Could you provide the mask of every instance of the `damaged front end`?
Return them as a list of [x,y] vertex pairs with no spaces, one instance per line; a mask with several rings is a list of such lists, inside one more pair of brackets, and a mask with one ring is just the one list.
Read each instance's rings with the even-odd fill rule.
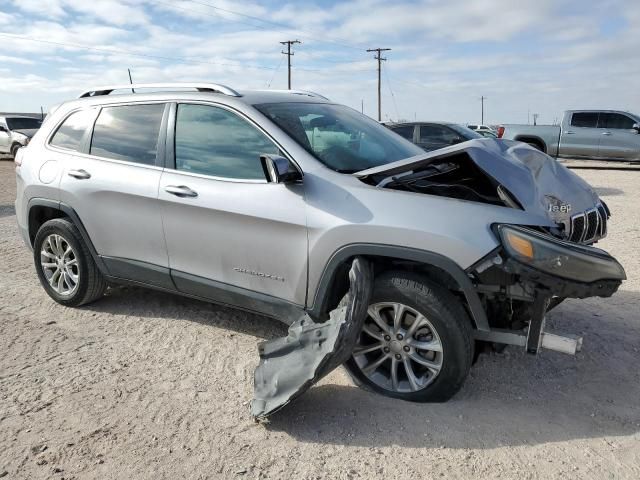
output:
[[559,336],[544,331],[545,313],[566,298],[608,297],[614,294],[626,277],[624,269],[616,259],[602,249],[559,240],[529,228],[510,225],[494,225],[494,231],[501,242],[501,247],[467,270],[473,279],[491,321],[491,331],[476,331],[476,340],[523,346],[531,353],[537,353],[541,347],[572,354],[580,350],[582,339],[574,336]]
[[606,236],[609,209],[587,182],[549,156],[523,143],[504,140],[477,139],[393,163],[359,172],[354,174],[364,182],[378,187],[446,197],[517,209],[548,218],[554,226],[546,229],[547,233],[561,239],[583,244],[591,244]]
[[288,336],[264,342],[259,345],[260,362],[254,373],[254,397],[251,407],[252,416],[258,420],[264,419],[307,391],[310,387],[333,370],[344,363],[351,355],[366,318],[373,288],[373,268],[369,261],[361,257],[357,257],[353,260],[349,274],[350,287],[346,299],[346,304],[330,312],[330,317],[325,323],[316,323],[306,314],[290,326]]

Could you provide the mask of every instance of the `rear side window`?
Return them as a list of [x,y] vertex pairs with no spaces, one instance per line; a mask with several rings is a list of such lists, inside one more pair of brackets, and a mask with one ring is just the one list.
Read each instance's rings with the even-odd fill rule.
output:
[[391,130],[408,140],[413,141],[414,126],[401,126],[397,127],[392,127]]
[[109,107],[104,107],[101,111],[95,124],[91,144],[90,153],[97,156],[148,165],[155,165],[157,153],[159,135],[165,104],[151,104],[149,105],[132,105]]
[[599,122],[598,124],[599,128],[616,129],[624,129],[631,130],[636,122],[628,116],[622,114],[614,113],[601,113],[599,118]]
[[446,127],[437,125],[422,125],[420,128],[420,142],[425,143],[431,143],[433,142],[449,144],[459,139],[459,135],[453,131]]
[[50,141],[50,145],[71,150],[80,151],[82,147],[82,141],[86,131],[93,119],[95,114],[95,110],[89,109],[77,111],[70,115],[60,126]]
[[175,157],[177,170],[219,177],[239,179],[265,179],[260,160],[260,154],[278,154],[279,150],[262,132],[232,112],[216,107],[203,105],[179,104],[177,112],[175,139]]
[[577,127],[588,128],[597,128],[598,122],[598,112],[580,112],[578,113],[573,113],[571,120],[571,126]]

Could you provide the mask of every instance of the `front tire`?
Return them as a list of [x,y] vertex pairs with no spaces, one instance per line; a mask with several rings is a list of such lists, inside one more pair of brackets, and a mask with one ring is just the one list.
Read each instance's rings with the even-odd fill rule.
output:
[[106,281],[98,269],[90,252],[76,226],[67,219],[60,218],[47,221],[38,230],[34,243],[34,263],[40,281],[47,294],[58,303],[67,306],[81,306],[102,297],[107,287]]
[[415,402],[445,402],[459,391],[467,376],[473,359],[473,345],[470,319],[460,301],[449,291],[418,275],[405,272],[389,272],[376,279],[369,314],[351,358],[344,364],[347,371],[357,385],[383,395]]

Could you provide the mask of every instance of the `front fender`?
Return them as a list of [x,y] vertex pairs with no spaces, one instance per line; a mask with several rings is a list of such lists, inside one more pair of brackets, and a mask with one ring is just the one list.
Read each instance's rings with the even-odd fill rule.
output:
[[466,299],[475,327],[479,330],[490,330],[487,317],[475,287],[463,269],[452,260],[444,256],[434,252],[406,247],[368,243],[354,243],[341,248],[333,254],[323,270],[315,294],[311,297],[313,302],[308,310],[309,314],[312,318],[319,318],[326,309],[328,300],[331,296],[331,289],[336,273],[341,265],[351,258],[358,256],[369,257],[367,256],[384,257],[391,259],[414,261],[422,264],[436,267],[451,276],[460,288]]

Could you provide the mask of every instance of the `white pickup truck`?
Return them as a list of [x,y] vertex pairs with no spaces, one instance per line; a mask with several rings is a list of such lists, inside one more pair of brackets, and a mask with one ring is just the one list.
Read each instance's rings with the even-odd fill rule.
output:
[[550,126],[544,125],[538,126],[509,124],[499,127],[498,134],[500,138],[521,141],[529,144],[554,157],[608,160],[640,161],[640,116],[626,112],[607,110],[571,110],[565,112],[560,126]]

